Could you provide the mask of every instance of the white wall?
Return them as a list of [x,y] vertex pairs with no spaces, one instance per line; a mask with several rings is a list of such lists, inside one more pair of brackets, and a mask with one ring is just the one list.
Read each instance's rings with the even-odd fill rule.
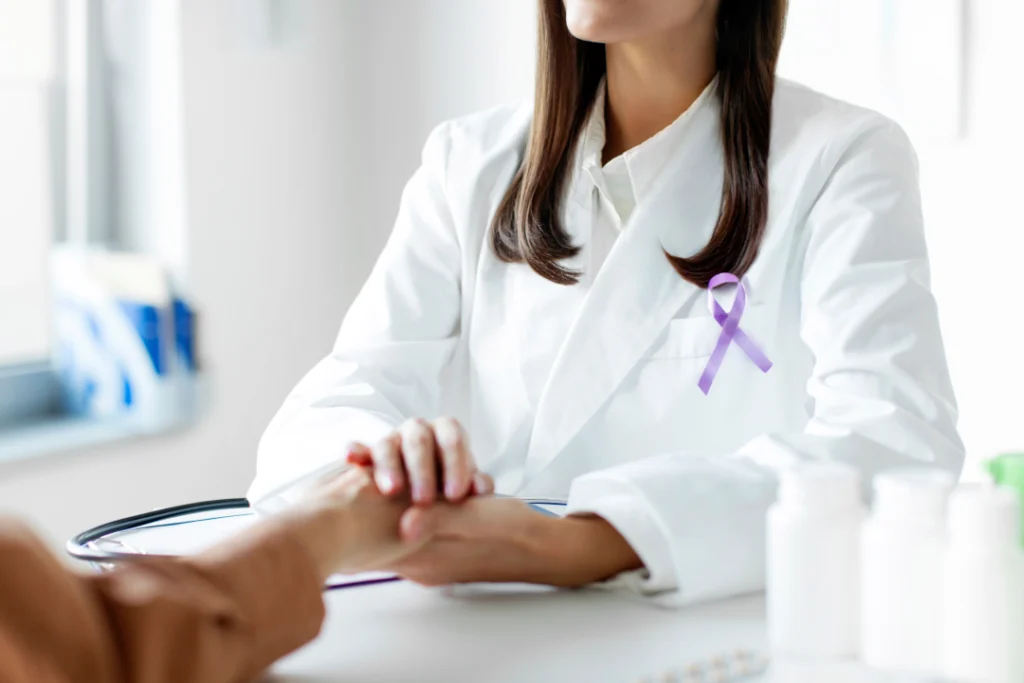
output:
[[[374,185],[369,188],[368,215],[373,225],[390,225],[403,184],[416,167],[422,145],[431,129],[441,121],[493,106],[531,97],[535,62],[535,1],[531,0],[498,3],[475,0],[390,0],[383,2],[366,2],[368,25],[375,27],[369,38],[366,55],[372,68],[365,93],[371,98],[364,110],[374,117],[368,140],[371,148],[365,156]],[[363,232],[366,253],[377,253],[387,236],[387,231],[376,230]]]
[[1019,114],[1024,104],[1020,28],[1024,23],[1024,3],[1012,0],[976,0],[969,3],[966,96],[966,138],[954,144],[919,148],[927,226],[934,273],[933,277],[953,379],[961,409],[961,430],[967,445],[972,476],[978,472],[977,462],[1003,449],[1024,450],[1024,291],[1020,277],[1024,247],[1024,214],[1020,210],[1024,187],[1024,133]]
[[[210,384],[210,407],[201,424],[182,434],[142,440],[0,467],[0,507],[28,516],[56,543],[88,525],[151,508],[204,498],[242,496],[254,472],[255,447],[260,433],[289,388],[328,350],[346,308],[362,283],[390,230],[402,186],[415,167],[426,133],[443,119],[528,95],[532,78],[533,36],[532,3],[482,3],[475,0],[286,0],[280,38],[268,46],[249,39],[238,0],[150,0],[159,4],[177,3],[179,12],[187,210],[187,239],[170,240],[170,250],[185,249],[190,289],[199,305],[202,351]],[[125,214],[130,222],[144,220],[135,204]],[[176,14],[165,7],[157,15],[165,18]],[[153,216],[154,223],[167,224],[166,216]]]

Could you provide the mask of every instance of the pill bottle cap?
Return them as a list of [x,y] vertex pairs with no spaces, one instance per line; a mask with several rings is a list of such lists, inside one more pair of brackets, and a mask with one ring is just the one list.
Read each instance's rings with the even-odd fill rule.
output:
[[852,467],[839,462],[821,461],[822,462],[804,463],[786,470],[781,475],[779,497],[780,503],[801,505],[818,509],[837,509],[861,506],[860,478],[858,471]]
[[[1002,486],[1010,488],[1016,491],[1021,502],[1022,514],[1024,516],[1024,452],[1019,453],[1006,453],[986,462],[988,471],[996,483]],[[1024,517],[1022,517],[1021,526],[1021,543],[1024,547]]]

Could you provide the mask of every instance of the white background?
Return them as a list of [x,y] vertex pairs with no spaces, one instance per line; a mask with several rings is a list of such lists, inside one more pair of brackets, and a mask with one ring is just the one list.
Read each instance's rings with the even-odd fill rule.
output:
[[[469,0],[281,0],[284,16],[278,37],[267,44],[238,15],[238,0],[149,0],[159,26],[178,25],[181,35],[163,49],[181,52],[182,147],[156,146],[154,158],[184,163],[184,186],[175,191],[172,178],[131,211],[136,223],[148,220],[188,226],[185,232],[162,237],[160,246],[185,270],[201,315],[202,350],[210,383],[210,406],[202,423],[186,433],[0,466],[0,506],[29,517],[56,542],[82,527],[149,508],[204,498],[242,495],[253,474],[255,445],[263,428],[293,382],[328,350],[341,319],[388,234],[402,186],[415,167],[425,135],[442,119],[530,95],[533,71],[534,3]],[[936,293],[962,416],[962,427],[972,458],[1024,444],[1024,321],[1018,270],[1024,245],[1024,223],[1019,208],[1024,189],[1024,136],[1018,122],[1021,103],[1020,27],[1024,25],[1024,4],[1016,0],[973,0],[968,8],[964,137],[958,141],[918,139]],[[849,75],[878,66],[870,42],[858,40],[849,23],[803,21],[810,0],[793,0],[792,49],[787,45],[783,73],[797,72],[816,56],[807,45],[846,30],[825,43],[837,48],[834,81],[815,84],[841,91]],[[833,0],[854,17],[862,0]]]

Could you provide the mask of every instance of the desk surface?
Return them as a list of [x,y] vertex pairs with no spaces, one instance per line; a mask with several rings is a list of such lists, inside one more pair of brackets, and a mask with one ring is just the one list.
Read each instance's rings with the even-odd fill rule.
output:
[[[651,681],[673,680],[654,675],[666,669],[742,648],[764,651],[765,641],[762,599],[751,597],[683,610],[657,608],[631,596],[593,591],[563,592],[519,586],[428,589],[404,582],[327,593],[328,617],[319,639],[273,667],[271,680],[282,683],[359,682],[481,683],[486,682],[631,683],[651,674]],[[789,683],[862,683],[878,681],[853,666],[788,668],[784,676],[778,671],[762,680]]]
[[[318,640],[275,665],[270,679],[279,683],[316,683],[339,680],[354,683],[442,683],[538,682],[631,683],[642,680],[659,683],[676,680],[661,675],[664,671],[741,650],[765,651],[765,634],[762,599],[753,597],[682,610],[659,608],[631,595],[596,591],[557,591],[526,586],[464,586],[433,590],[403,582],[334,591],[327,594],[328,617]],[[205,513],[118,534],[104,540],[121,552],[193,553],[243,529],[253,521],[250,514]],[[876,683],[887,679],[868,674],[851,665],[812,665],[777,662],[763,683]]]

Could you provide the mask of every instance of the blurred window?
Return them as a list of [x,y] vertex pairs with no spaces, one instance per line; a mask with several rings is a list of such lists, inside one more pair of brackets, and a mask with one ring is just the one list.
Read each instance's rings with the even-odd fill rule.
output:
[[58,198],[62,193],[59,126],[63,115],[58,110],[62,76],[57,72],[58,28],[55,0],[0,0],[0,151],[0,261],[0,310],[3,322],[0,337],[0,365],[44,360],[48,354],[46,283],[47,249],[54,240]]
[[111,121],[107,83],[110,71],[104,42],[101,0],[0,0],[0,285],[0,429],[12,423],[44,418],[59,412],[56,387],[50,365],[49,249],[59,242],[113,244],[112,226],[107,214],[113,204],[108,129]]

